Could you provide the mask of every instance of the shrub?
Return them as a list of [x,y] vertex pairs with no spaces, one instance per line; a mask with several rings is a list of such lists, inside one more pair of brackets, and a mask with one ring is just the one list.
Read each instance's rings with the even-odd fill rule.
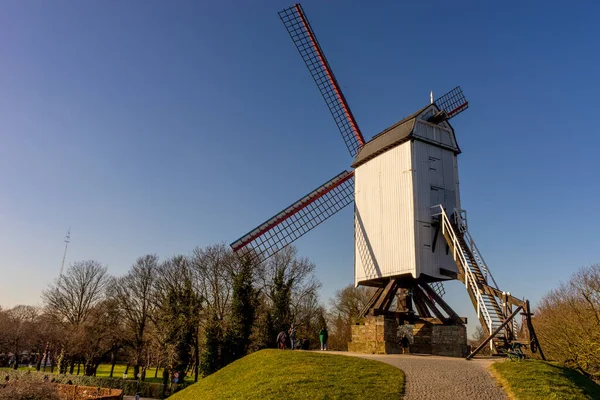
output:
[[[133,380],[126,380],[115,378],[105,378],[74,375],[66,375],[62,374],[58,375],[36,372],[13,370],[2,370],[1,376],[9,376],[9,381],[20,380],[25,380],[37,383],[43,383],[44,376],[48,375],[50,382],[66,384],[70,382],[71,384],[84,386],[122,389],[124,395],[134,396],[136,393],[140,393],[142,397],[157,398],[162,398],[162,384],[144,382]],[[188,384],[173,384],[166,392],[174,393],[186,387]]]
[[61,400],[54,385],[32,379],[22,378],[20,379],[13,379],[4,384],[0,384],[0,400]]

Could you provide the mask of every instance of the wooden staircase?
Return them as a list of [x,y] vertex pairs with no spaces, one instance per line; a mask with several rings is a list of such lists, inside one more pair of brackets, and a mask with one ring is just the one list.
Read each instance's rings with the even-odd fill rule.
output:
[[[530,346],[532,350],[539,349],[543,359],[544,357],[531,323],[531,314],[528,301],[519,299],[499,289],[490,271],[474,241],[468,231],[465,212],[461,210],[456,210],[450,219],[443,207],[439,205],[432,207],[432,215],[434,222],[440,224],[442,233],[447,243],[458,268],[458,279],[465,284],[469,296],[476,310],[479,321],[488,336],[487,340],[470,355],[468,359],[472,357],[488,343],[493,354],[504,354],[511,346],[515,342],[523,343]],[[524,337],[518,337],[518,325],[515,318],[520,310],[525,318],[526,329],[522,329]]]

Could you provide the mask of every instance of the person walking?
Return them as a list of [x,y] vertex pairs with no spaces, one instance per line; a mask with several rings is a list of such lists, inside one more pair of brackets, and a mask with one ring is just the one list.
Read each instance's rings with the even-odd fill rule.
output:
[[296,332],[296,328],[293,323],[292,323],[288,333],[289,333],[290,345],[290,349],[293,350],[295,349]]
[[328,332],[326,327],[323,327],[319,332],[319,336],[321,344],[321,350],[326,352],[327,348]]

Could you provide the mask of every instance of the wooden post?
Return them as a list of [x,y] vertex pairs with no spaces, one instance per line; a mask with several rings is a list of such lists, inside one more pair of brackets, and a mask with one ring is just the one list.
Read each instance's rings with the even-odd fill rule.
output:
[[[544,354],[540,345],[532,323],[531,318],[532,314],[530,310],[530,304],[528,300],[525,300],[525,307],[524,314],[526,317],[527,328],[529,332],[530,347],[536,346],[540,353],[542,360],[546,360]],[[534,350],[532,347],[532,353]]]

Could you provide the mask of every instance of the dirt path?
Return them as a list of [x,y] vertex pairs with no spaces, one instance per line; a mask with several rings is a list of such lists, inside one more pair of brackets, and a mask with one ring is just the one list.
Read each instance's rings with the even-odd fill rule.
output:
[[344,352],[335,353],[381,361],[401,369],[405,374],[406,379],[405,394],[405,400],[422,400],[426,399],[441,400],[457,400],[461,399],[486,400],[507,399],[506,395],[491,375],[488,367],[495,361],[487,359],[476,359],[469,361],[457,358],[422,355],[374,355]]

